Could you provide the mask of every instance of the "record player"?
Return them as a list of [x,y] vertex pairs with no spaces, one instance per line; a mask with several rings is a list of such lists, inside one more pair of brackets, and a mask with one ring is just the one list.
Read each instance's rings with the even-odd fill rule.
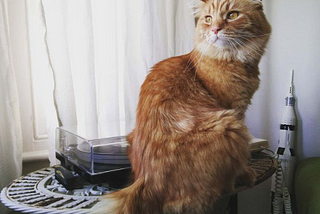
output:
[[116,136],[109,133],[101,134],[103,129],[97,125],[89,127],[89,132],[87,125],[84,129],[78,126],[68,126],[58,127],[56,130],[56,158],[61,161],[61,165],[55,168],[55,178],[68,189],[72,189],[75,188],[75,177],[79,176],[93,184],[103,183],[107,182],[117,188],[120,188],[127,183],[131,170],[131,166],[127,154],[129,146],[125,136]]

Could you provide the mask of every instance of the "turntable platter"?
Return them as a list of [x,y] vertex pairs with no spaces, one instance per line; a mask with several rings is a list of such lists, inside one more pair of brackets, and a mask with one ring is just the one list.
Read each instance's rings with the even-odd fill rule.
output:
[[91,162],[91,158],[92,156],[95,163],[104,164],[110,164],[121,165],[123,164],[127,165],[131,164],[127,156],[127,149],[129,145],[128,143],[124,142],[119,142],[100,146],[90,147],[85,141],[77,146],[77,148],[75,151],[77,157],[83,161],[87,162]]

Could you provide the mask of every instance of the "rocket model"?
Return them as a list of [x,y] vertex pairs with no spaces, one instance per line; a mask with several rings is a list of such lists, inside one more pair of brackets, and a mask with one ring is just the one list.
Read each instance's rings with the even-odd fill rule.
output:
[[279,144],[278,148],[277,153],[281,162],[283,177],[283,186],[287,188],[292,195],[292,186],[293,182],[295,159],[294,142],[295,138],[296,118],[294,109],[294,105],[295,99],[293,93],[293,78],[294,72],[292,69],[291,75],[291,79],[290,83],[289,92],[286,98],[286,104],[284,112],[281,120],[280,129],[280,133]]
[[273,201],[272,206],[273,214],[292,213],[287,211],[290,207],[290,202],[284,195],[293,193],[293,181],[295,165],[295,155],[294,146],[296,123],[296,118],[295,114],[294,107],[295,100],[293,92],[293,78],[294,72],[292,69],[291,74],[290,85],[287,97],[285,98],[286,102],[285,108],[281,119],[280,126],[280,136],[279,141],[278,148],[276,152],[278,156],[279,164],[281,164],[282,171],[279,167],[277,172],[272,176],[271,196]]

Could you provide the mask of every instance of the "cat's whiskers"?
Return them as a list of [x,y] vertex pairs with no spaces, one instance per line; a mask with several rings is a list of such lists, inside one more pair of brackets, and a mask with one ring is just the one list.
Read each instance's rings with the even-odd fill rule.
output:
[[[189,66],[191,63],[191,62],[193,63],[196,58],[196,55],[194,54],[199,54],[198,52],[194,51],[192,51],[186,64],[187,64],[186,68],[185,69],[189,68]],[[197,44],[195,48],[193,49],[197,49],[199,46],[200,48],[201,42],[197,42],[201,40],[199,39],[198,39],[195,43]],[[194,67],[193,65],[192,69]]]
[[[240,46],[244,48],[249,48],[248,44],[244,41],[241,39],[245,39],[240,37],[238,38],[232,38],[234,42],[235,41]],[[255,46],[253,48],[252,46],[252,51],[253,51],[257,54],[259,54],[258,50],[257,52],[258,48],[259,47]],[[248,39],[247,42],[250,42]],[[253,42],[252,44],[254,44]]]
[[[242,46],[239,42],[232,38],[229,38],[229,40],[226,40],[233,47],[235,51],[235,53],[233,53],[235,58],[237,58],[241,60],[244,60],[245,56],[250,54],[246,49],[243,49],[243,44]],[[239,49],[239,47],[242,47],[242,50]],[[244,56],[243,53],[244,51],[245,53],[245,54]]]
[[[242,44],[244,48],[248,49],[256,54],[260,57],[262,57],[263,53],[262,49],[261,48],[257,46],[258,45],[249,39],[245,38],[240,37],[242,38],[238,38],[238,42]],[[245,40],[247,41],[242,41],[241,39]],[[257,57],[256,59],[258,59]],[[249,43],[251,44],[248,44]]]
[[237,35],[238,36],[242,36],[248,38],[253,38],[268,37],[270,36],[270,33],[264,33],[260,31],[258,32],[262,34],[257,35],[253,35],[255,34],[249,32],[243,31],[240,29],[244,29],[246,28],[241,28],[236,31],[231,33],[229,32],[224,32],[225,35],[233,36]]
[[244,33],[242,34],[241,32],[240,35],[245,37],[248,38],[256,38],[269,37],[270,35],[271,34],[257,35],[246,34]]
[[[208,49],[210,45],[210,42],[206,42],[206,46],[203,47],[203,42],[200,38],[194,43],[197,44],[193,49],[197,51],[192,51],[187,62],[187,64],[184,71],[186,71],[186,69],[188,69],[190,70],[196,67],[201,61],[204,55]],[[196,79],[196,70],[195,73],[194,79]],[[190,65],[192,62],[192,66],[190,68]]]
[[237,46],[231,41],[230,40],[226,40],[226,41],[230,46],[232,48],[237,52],[239,52],[239,50]]
[[199,57],[197,56],[201,54],[195,51],[192,51],[186,64],[184,71],[185,73],[185,71],[193,69],[197,63],[196,59]]
[[[210,43],[206,43],[208,44],[200,50],[198,54],[196,58],[195,56],[194,60],[196,60],[196,64],[195,62],[192,67],[189,69],[192,69],[196,67],[201,61],[204,55],[208,49],[210,45]],[[197,69],[195,69],[194,76],[194,81],[196,80],[197,74]],[[199,56],[200,54],[200,57],[198,57]]]
[[261,59],[260,58],[263,54],[263,52],[262,54],[260,50],[260,52],[253,47],[250,46],[246,44],[242,41],[239,39],[235,39],[234,41],[240,46],[242,47],[242,50],[246,52],[248,58],[249,57],[253,59],[257,60]]
[[[235,37],[234,33],[231,37],[231,34],[223,34],[225,35],[224,38],[226,41],[229,41],[228,44],[232,44],[233,47],[236,47],[238,52],[244,51],[246,55],[247,55],[252,58],[258,60],[263,54],[263,52],[261,48],[254,42],[249,38],[247,38],[244,36],[239,36],[239,34],[238,33]],[[240,50],[237,46],[241,47],[241,49]],[[253,53],[255,54],[252,54]]]
[[[188,60],[187,65],[184,71],[187,69],[191,69],[190,70],[197,66],[200,62],[204,54],[207,50],[210,44],[207,44],[207,46],[203,48],[201,49],[203,50],[197,51],[192,51]],[[194,49],[196,50],[197,49],[202,46],[201,41]],[[192,67],[190,67],[190,64],[193,63]],[[196,76],[196,71],[195,74]]]

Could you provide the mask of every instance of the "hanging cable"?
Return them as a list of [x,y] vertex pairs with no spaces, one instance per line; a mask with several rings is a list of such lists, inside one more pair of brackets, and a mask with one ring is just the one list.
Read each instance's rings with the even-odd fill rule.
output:
[[272,202],[273,206],[273,214],[282,214],[282,208],[283,204],[282,191],[283,188],[282,183],[282,168],[280,163],[278,161],[278,168],[276,172],[275,179],[275,193],[274,198]]
[[279,155],[274,153],[273,151],[267,148],[261,147],[265,150],[269,152],[273,155],[273,157],[277,162],[277,169],[275,173],[275,193],[274,198],[272,202],[273,208],[272,213],[275,214],[283,214],[283,203],[284,205],[285,214],[292,214],[291,203],[291,198],[288,189],[285,187],[283,187],[283,182],[285,179],[285,175],[282,168],[281,162],[279,159]]

